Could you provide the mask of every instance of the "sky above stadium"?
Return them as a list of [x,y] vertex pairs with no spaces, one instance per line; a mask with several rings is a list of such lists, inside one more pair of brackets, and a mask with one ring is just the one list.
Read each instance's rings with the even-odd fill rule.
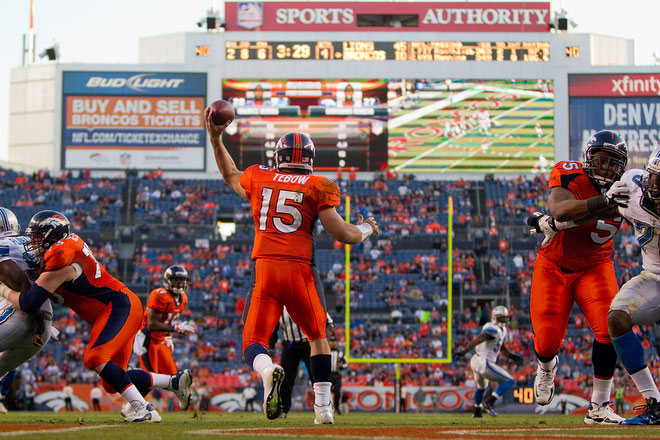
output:
[[[134,64],[138,59],[138,41],[140,37],[182,32],[202,32],[196,23],[214,3],[222,5],[221,1],[203,0],[118,0],[102,2],[85,0],[35,0],[35,28],[37,53],[53,44],[54,39],[61,43],[61,63],[113,63]],[[556,11],[563,7],[567,10],[569,17],[578,25],[570,32],[581,33],[595,33],[635,39],[636,65],[656,65],[653,52],[660,52],[660,42],[657,38],[657,22],[660,15],[660,1],[637,0],[627,3],[616,0],[551,0],[551,10]],[[28,32],[30,0],[4,1],[0,22],[0,40],[2,44],[2,56],[0,60],[0,160],[7,160],[10,69],[21,66],[22,35]],[[46,63],[38,58],[36,63]]]

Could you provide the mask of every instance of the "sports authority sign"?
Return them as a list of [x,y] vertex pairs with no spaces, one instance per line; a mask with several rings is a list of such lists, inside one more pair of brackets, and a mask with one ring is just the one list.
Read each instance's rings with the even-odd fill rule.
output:
[[[311,32],[328,31],[395,31],[472,32],[548,32],[550,19],[550,2],[485,3],[468,3],[464,2],[436,3],[346,2],[225,2],[226,31],[256,30],[261,31],[307,31]],[[375,18],[385,16],[405,16],[406,26],[393,22],[388,26],[372,26]]]

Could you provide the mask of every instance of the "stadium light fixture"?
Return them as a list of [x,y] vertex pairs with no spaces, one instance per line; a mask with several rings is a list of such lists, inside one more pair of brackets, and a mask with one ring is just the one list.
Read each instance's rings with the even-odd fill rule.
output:
[[200,18],[196,23],[198,27],[206,27],[207,32],[224,32],[226,25],[225,21],[222,18],[218,9],[212,8],[207,10],[206,16]]
[[59,61],[60,57],[60,46],[59,42],[55,41],[54,40],[53,46],[45,49],[41,52],[39,53],[39,57],[42,58],[46,58],[47,56],[48,61]]

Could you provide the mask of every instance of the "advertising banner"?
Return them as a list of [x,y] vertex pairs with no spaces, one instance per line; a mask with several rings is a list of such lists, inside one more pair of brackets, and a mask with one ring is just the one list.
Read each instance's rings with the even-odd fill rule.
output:
[[629,154],[628,168],[643,168],[651,151],[660,144],[660,73],[640,75],[634,74],[602,75],[573,75],[569,77],[570,103],[570,154],[572,160],[580,160],[585,145],[594,132],[605,129],[615,131],[626,140]]
[[77,72],[63,72],[63,92],[62,167],[66,169],[122,169],[131,168],[142,169],[203,170],[205,166],[205,133],[203,115],[206,97],[206,74],[196,73]]
[[226,31],[301,31],[306,32],[341,31],[452,32],[549,32],[550,10],[550,2],[531,3],[527,2],[477,2],[473,3],[457,2],[438,2],[406,3],[404,8],[402,4],[389,2],[369,2],[365,3],[347,2],[225,2]]

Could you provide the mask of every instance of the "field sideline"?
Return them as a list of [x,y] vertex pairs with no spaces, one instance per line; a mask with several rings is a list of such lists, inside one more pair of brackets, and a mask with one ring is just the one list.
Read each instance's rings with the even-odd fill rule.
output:
[[251,438],[286,439],[303,438],[384,439],[509,439],[607,439],[660,438],[660,430],[656,427],[586,427],[582,421],[583,416],[539,415],[502,415],[494,419],[489,417],[475,421],[467,413],[434,415],[403,414],[399,415],[382,413],[376,414],[354,413],[338,416],[334,426],[313,426],[313,413],[290,414],[288,418],[269,422],[262,414],[228,413],[185,414],[179,413],[165,413],[161,424],[125,424],[117,413],[76,413],[12,412],[1,416],[0,437],[70,440],[91,439],[97,440],[182,439],[190,440],[198,438],[239,439]]

